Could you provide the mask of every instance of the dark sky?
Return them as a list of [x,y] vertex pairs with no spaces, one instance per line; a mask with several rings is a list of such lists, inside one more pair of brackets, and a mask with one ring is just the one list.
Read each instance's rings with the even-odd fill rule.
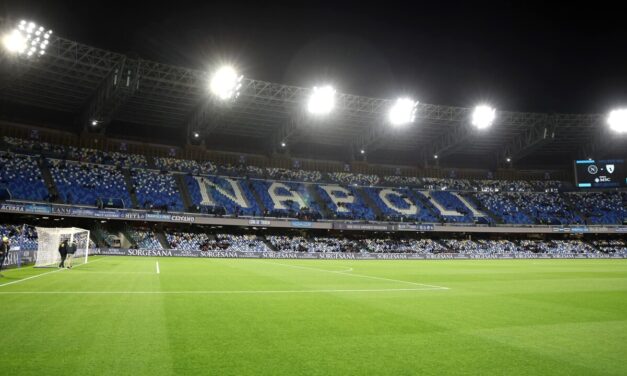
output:
[[169,1],[167,5],[126,3],[81,1],[4,1],[0,3],[3,17],[30,18],[51,28],[61,36],[95,46],[166,63],[204,69],[224,61],[235,63],[246,76],[257,79],[310,87],[321,81],[331,82],[342,92],[378,97],[394,97],[404,93],[427,103],[473,106],[477,101],[489,101],[500,109],[546,112],[604,112],[618,104],[627,104],[627,24],[624,11],[617,5],[589,2],[578,8],[574,2],[550,5],[540,3],[498,4],[458,3],[441,1],[402,3],[376,1],[371,7],[362,3],[327,3],[319,1],[298,5],[298,1],[275,3],[258,1],[252,5],[230,1],[207,1],[201,2]]

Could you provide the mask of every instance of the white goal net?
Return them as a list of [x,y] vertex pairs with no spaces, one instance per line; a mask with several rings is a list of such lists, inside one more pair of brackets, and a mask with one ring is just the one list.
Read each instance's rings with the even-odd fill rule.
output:
[[70,252],[75,248],[75,253],[68,253],[66,260],[71,265],[83,264],[88,262],[90,231],[85,229],[70,227],[72,228],[54,228],[36,227],[38,242],[38,247],[35,267],[57,267],[61,262],[61,255],[59,251],[60,245],[66,242],[67,248]]

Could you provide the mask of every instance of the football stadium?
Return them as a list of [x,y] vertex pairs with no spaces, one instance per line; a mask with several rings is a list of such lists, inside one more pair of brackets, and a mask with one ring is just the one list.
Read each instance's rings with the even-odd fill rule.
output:
[[[542,15],[530,8],[513,17],[507,7],[488,14],[467,5],[458,12],[428,7],[416,19],[396,10],[315,7],[208,5],[170,10],[136,6],[25,4],[0,6],[0,274],[1,370],[12,375],[627,375],[627,76],[624,52],[614,52],[627,35],[623,22],[611,30],[561,23],[548,9]],[[533,32],[518,21],[534,18]],[[560,84],[581,77],[581,87]],[[403,34],[414,35],[414,47]]]

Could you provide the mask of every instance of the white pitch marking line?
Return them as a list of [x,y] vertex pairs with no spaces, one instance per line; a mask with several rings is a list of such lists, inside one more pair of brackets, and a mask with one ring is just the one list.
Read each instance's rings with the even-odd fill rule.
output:
[[410,284],[412,285],[428,287],[436,289],[442,289],[447,290],[451,288],[442,286],[432,285],[401,280],[392,279],[380,277],[366,275],[353,273],[347,273],[347,271],[333,271],[322,269],[316,268],[297,265],[293,265],[274,262],[268,262],[268,263],[290,267],[299,268],[332,273],[341,274],[349,276],[381,280],[400,283]]
[[156,265],[156,274],[160,274],[159,262],[157,260]]
[[442,290],[442,288],[434,288],[426,287],[424,288],[411,288],[389,289],[332,289],[310,290],[232,290],[186,291],[16,291],[0,292],[0,295],[5,295],[28,294],[34,295],[41,294],[128,294],[282,294],[317,293],[349,293],[372,292],[400,292],[423,291],[431,291]]
[[59,272],[66,269],[56,269],[58,270],[54,270],[40,274],[29,277],[22,279],[6,283],[0,285],[0,287],[5,286],[6,286],[22,282],[32,279],[36,278],[49,274]]
[[[45,275],[62,271],[67,269],[62,268],[40,274],[29,277],[15,281],[10,282],[2,284],[0,284],[0,287],[6,286],[19,283],[28,280],[40,277]],[[104,257],[94,261],[91,263],[96,262],[102,260]],[[76,268],[81,266],[86,264],[80,264],[76,266]]]

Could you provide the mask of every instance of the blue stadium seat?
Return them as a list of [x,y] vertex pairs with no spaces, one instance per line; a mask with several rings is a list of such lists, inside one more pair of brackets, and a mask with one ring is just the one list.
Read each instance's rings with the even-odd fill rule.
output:
[[50,160],[51,164],[50,170],[61,199],[66,202],[75,204],[88,205],[96,205],[97,199],[108,200],[121,200],[126,208],[130,205],[130,197],[125,183],[123,174],[118,168],[110,166],[89,164],[81,164],[74,162],[67,162],[56,160]]
[[169,173],[165,173],[151,170],[137,169],[131,169],[132,180],[135,187],[137,200],[140,206],[145,207],[161,208],[165,207],[169,210],[178,211],[183,211],[184,206],[178,190],[176,182],[173,176]]
[[42,201],[48,198],[48,192],[35,158],[28,156],[8,154],[4,154],[0,156],[0,184],[10,192],[11,198],[16,199],[38,201]]

